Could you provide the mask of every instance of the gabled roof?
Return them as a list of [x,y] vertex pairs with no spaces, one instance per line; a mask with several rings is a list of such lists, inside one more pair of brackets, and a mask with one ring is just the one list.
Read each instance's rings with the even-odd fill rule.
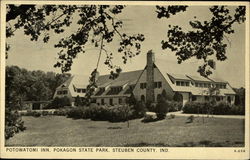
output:
[[[164,66],[159,65],[159,66],[156,67],[160,70],[160,71],[172,89],[173,91],[178,92],[185,92],[192,93],[194,95],[206,95],[207,93],[208,88],[203,88],[192,86],[193,85],[187,86],[178,86],[171,82],[171,77],[172,79],[171,75],[173,74],[169,74],[166,70]],[[220,89],[220,95],[232,94],[236,94],[235,93],[229,85],[228,86],[226,89]],[[191,76],[191,77],[195,78],[196,77],[200,77],[198,76]],[[180,78],[182,77],[177,77]],[[190,75],[188,76],[190,77]]]
[[216,77],[209,77],[210,80],[216,83],[228,83],[228,82],[220,78]]
[[144,70],[137,70],[136,71],[124,72],[120,73],[120,74],[117,78],[113,80],[108,77],[111,75],[107,74],[109,75],[100,75],[97,80],[97,85],[99,86],[97,87],[102,86],[105,84],[110,84],[112,86],[117,85],[121,85],[125,83],[125,82],[128,83],[128,81],[131,85],[132,81],[134,83],[136,83],[136,81],[139,77],[143,71]]
[[173,79],[178,80],[186,80],[190,81],[190,79],[186,76],[181,74],[177,74],[169,73],[167,74],[173,78]]
[[189,77],[191,80],[196,81],[209,82],[210,82],[212,81],[206,78],[201,76],[187,75],[185,76]]
[[127,91],[129,89],[129,85],[133,85],[136,84],[136,83],[143,71],[144,70],[135,70],[137,71],[124,72],[120,73],[119,77],[113,80],[108,78],[111,75],[102,75],[98,77],[97,82],[97,86],[100,87],[105,87],[109,85],[111,86],[109,87],[115,87],[119,86],[123,87],[124,85],[128,84],[127,86],[118,93],[115,95],[108,95],[109,93],[110,88],[106,90],[103,92],[102,90],[101,94],[99,90],[97,90],[94,94],[95,96],[93,97],[98,96],[106,97],[113,96],[127,96],[131,94]]

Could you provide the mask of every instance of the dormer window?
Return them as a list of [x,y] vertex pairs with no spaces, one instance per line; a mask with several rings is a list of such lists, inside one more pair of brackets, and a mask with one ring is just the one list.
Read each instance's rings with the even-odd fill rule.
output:
[[122,87],[120,86],[116,86],[118,87],[110,87],[112,88],[108,91],[107,95],[114,95],[118,94],[122,91]]
[[184,81],[176,81],[176,85],[179,86],[190,86],[190,82]]
[[80,88],[76,89],[76,92],[79,93],[86,93],[86,89],[78,89]]

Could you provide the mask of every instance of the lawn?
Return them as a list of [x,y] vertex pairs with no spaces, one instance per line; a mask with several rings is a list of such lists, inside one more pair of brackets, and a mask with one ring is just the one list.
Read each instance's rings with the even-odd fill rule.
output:
[[173,119],[167,119],[155,122],[147,123],[142,123],[140,119],[130,121],[130,126],[128,129],[126,123],[112,123],[104,121],[79,120],[75,120],[61,116],[51,116],[37,117],[39,118],[25,116],[23,119],[27,128],[25,131],[17,134],[12,138],[6,141],[6,146],[75,146],[73,147],[90,146],[94,147],[103,146],[109,147],[122,146],[128,146],[132,147],[145,146],[172,146],[170,147],[187,146],[244,146],[244,119],[209,118],[205,118],[205,123],[202,122],[202,118],[195,118],[194,123],[186,123],[187,117],[176,117]]

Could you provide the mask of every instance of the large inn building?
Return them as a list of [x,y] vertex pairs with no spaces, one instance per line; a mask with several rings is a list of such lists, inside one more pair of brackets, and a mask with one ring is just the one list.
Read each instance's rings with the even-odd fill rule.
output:
[[[157,65],[155,61],[154,54],[151,50],[147,54],[147,62],[145,68],[141,70],[120,73],[119,77],[114,80],[109,79],[109,75],[100,75],[97,80],[98,87],[92,97],[96,103],[102,105],[106,104],[111,105],[121,104],[125,103],[127,97],[128,97],[133,93],[136,99],[142,101],[147,101],[156,102],[159,95],[165,90],[169,99],[173,99],[174,96],[179,95],[183,104],[190,101],[197,101],[201,102],[209,100],[209,94],[208,90],[210,86],[215,86],[220,90],[215,95],[217,101],[224,101],[234,105],[235,97],[235,93],[232,88],[228,82],[220,79],[211,78],[207,78],[200,76],[189,75],[183,74],[171,74],[166,71],[166,66]],[[66,96],[72,99],[72,105],[74,105],[74,101],[77,96],[84,97],[86,92],[86,87],[89,81],[85,78],[76,76],[73,76],[57,88],[54,97],[61,97]]]

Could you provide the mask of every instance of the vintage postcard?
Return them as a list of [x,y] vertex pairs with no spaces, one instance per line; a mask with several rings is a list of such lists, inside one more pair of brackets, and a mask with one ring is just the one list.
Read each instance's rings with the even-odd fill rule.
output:
[[198,2],[184,1],[180,2],[162,1],[32,1],[13,1],[3,0],[1,4],[1,105],[1,121],[0,158],[30,158],[99,159],[249,159],[249,2]]

